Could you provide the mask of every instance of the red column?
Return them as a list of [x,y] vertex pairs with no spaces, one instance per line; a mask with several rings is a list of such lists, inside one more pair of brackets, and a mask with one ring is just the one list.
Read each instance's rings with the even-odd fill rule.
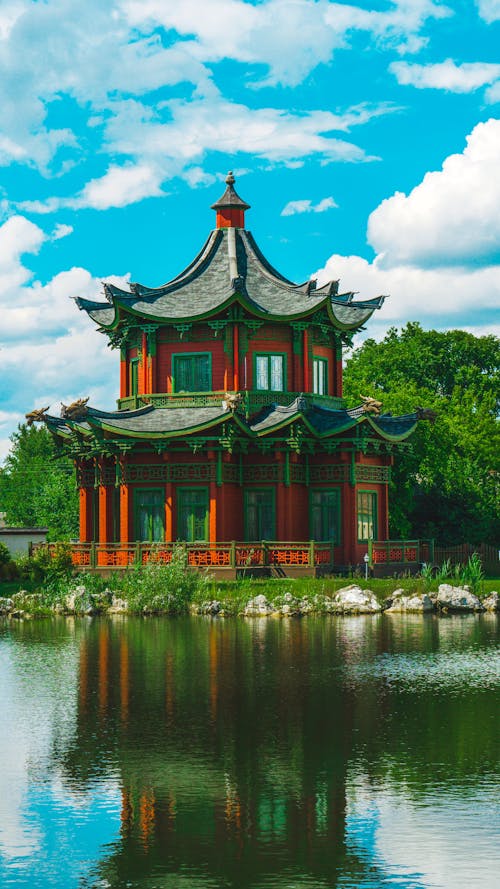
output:
[[240,387],[239,384],[239,330],[238,325],[236,322],[233,326],[233,387],[234,391],[238,392]]
[[[276,488],[276,532],[278,541],[285,541],[287,538],[287,517],[286,513],[287,499],[287,489],[283,481],[278,481]],[[275,461],[283,466],[284,458],[284,454],[279,451],[275,451]]]
[[112,541],[112,496],[113,490],[112,486],[100,484],[99,489],[99,543],[104,544]]
[[128,392],[127,365],[126,354],[125,350],[121,353],[120,364],[120,398],[124,398],[127,396]]
[[310,383],[309,376],[310,378],[309,367],[309,340],[308,331],[304,329],[303,334],[303,392],[310,392]]
[[83,487],[79,489],[79,538],[80,542],[91,542],[92,538],[92,494],[93,492],[91,488]]
[[173,485],[171,481],[166,482],[165,491],[165,542],[173,542],[174,524],[174,512],[173,489]]
[[130,489],[128,484],[122,484],[120,487],[120,542],[125,543],[130,542],[133,536],[131,532],[131,518],[132,498]]

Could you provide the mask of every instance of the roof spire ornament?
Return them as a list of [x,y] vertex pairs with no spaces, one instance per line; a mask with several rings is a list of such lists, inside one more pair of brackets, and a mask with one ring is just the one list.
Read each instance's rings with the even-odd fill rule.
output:
[[229,171],[225,180],[227,186],[223,196],[210,207],[216,211],[216,228],[245,228],[245,210],[250,209],[250,206],[240,198],[234,188],[235,178],[232,171]]

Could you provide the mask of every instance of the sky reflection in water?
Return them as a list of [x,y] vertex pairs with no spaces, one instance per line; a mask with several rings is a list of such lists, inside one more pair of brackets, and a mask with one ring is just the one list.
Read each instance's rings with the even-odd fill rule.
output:
[[62,620],[0,624],[0,885],[14,889],[140,887],[295,889],[310,887],[428,889],[494,888],[500,867],[498,793],[500,708],[499,622],[495,616],[437,619],[382,617],[296,621],[173,619]]

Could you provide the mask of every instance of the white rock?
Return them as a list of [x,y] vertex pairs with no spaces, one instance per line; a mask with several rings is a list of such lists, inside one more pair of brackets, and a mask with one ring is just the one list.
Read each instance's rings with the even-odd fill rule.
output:
[[381,611],[381,606],[372,591],[368,590],[363,590],[358,586],[354,584],[338,591],[333,598],[333,610],[338,613],[349,614],[356,614],[377,613]]
[[497,591],[492,591],[482,602],[484,608],[488,611],[492,612],[496,612],[500,611],[500,595]]
[[248,601],[243,613],[247,616],[265,616],[273,613],[275,609],[269,603],[265,595],[261,594]]
[[430,612],[434,610],[434,605],[428,594],[416,595],[404,595],[404,592],[398,590],[397,593],[403,593],[402,595],[395,595],[391,606],[386,611],[386,613],[419,613]]
[[12,610],[14,606],[14,601],[10,598],[4,597],[0,597],[0,615],[9,614]]
[[128,612],[128,602],[124,599],[113,595],[112,598],[111,604],[108,609],[108,613],[120,614]]
[[485,611],[478,597],[473,594],[467,586],[462,586],[455,587],[448,584],[441,584],[438,591],[437,604],[439,608],[454,611]]

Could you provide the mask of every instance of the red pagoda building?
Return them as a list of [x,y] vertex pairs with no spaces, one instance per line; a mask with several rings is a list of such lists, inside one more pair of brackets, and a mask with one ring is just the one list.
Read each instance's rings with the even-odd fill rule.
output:
[[76,302],[120,353],[120,396],[116,411],[100,411],[81,400],[63,411],[61,417],[43,416],[60,447],[75,459],[80,497],[80,545],[75,547],[75,561],[96,566],[123,565],[155,555],[168,562],[176,540],[187,543],[190,564],[224,568],[278,565],[283,569],[341,566],[362,563],[368,541],[388,538],[388,485],[395,446],[409,437],[417,422],[416,414],[397,417],[381,414],[373,400],[347,411],[342,396],[342,348],[382,305],[384,297],[361,301],[338,291],[338,281],[319,286],[313,279],[297,286],[269,265],[244,223],[249,206],[236,193],[231,172],[223,195],[214,205],[216,226],[189,267],[158,289],[134,283],[128,291],[104,283],[105,301],[98,303],[77,297]]

